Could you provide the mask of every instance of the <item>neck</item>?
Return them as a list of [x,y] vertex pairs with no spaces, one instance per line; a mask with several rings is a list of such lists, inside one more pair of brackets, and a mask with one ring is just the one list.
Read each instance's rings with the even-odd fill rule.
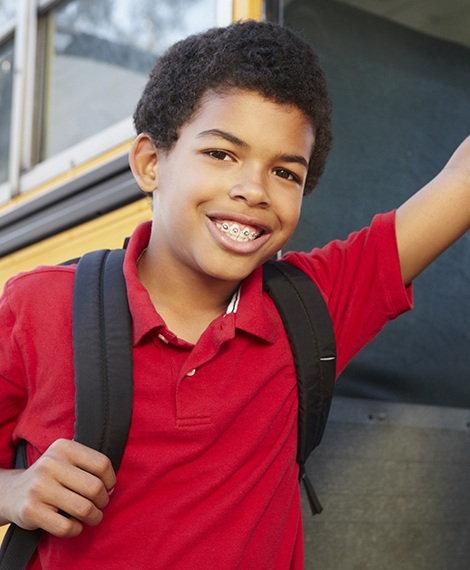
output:
[[139,279],[147,290],[155,308],[165,321],[169,329],[180,338],[190,342],[195,343],[210,323],[216,318],[224,313],[239,283],[222,281],[203,274],[198,274],[185,268],[179,270],[173,266],[169,268],[152,255],[152,251],[148,250],[142,254],[138,264]]

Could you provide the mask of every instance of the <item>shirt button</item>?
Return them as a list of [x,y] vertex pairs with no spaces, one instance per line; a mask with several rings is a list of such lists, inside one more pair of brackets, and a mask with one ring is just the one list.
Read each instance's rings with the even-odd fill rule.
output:
[[192,377],[196,373],[196,369],[193,369],[187,373],[186,376]]
[[163,334],[157,334],[158,338],[166,344],[169,344],[169,342]]

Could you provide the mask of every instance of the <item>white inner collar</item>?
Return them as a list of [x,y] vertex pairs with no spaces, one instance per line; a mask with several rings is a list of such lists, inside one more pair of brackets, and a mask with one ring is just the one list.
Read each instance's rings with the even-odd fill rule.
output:
[[227,315],[231,313],[235,313],[237,311],[241,293],[241,284],[234,293],[225,313]]

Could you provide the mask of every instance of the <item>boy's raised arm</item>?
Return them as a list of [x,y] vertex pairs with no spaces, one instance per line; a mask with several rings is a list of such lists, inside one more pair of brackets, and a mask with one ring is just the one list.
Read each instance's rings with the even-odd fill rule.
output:
[[397,210],[396,226],[398,249],[403,280],[406,285],[438,256],[470,228],[470,137],[467,137],[457,149],[441,172],[418,192],[408,200]]

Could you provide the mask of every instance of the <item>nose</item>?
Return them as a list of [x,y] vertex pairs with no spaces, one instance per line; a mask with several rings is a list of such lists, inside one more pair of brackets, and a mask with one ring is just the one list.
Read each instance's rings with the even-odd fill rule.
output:
[[266,207],[270,205],[271,203],[270,197],[266,187],[266,183],[259,174],[251,173],[244,176],[236,181],[231,187],[229,192],[231,199],[244,201],[248,206],[257,206]]

